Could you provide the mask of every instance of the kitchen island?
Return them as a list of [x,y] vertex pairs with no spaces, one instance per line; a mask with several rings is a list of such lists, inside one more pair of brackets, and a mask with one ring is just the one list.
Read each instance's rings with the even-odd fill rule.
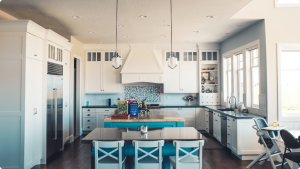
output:
[[140,128],[138,127],[145,125],[149,127],[147,128],[154,128],[175,127],[184,127],[184,125],[185,119],[181,116],[174,110],[158,109],[150,109],[147,116],[145,117],[132,117],[129,119],[111,119],[110,117],[106,117],[104,120],[104,128]]
[[[95,169],[95,149],[93,145],[93,141],[117,141],[124,140],[125,144],[122,151],[123,156],[131,157],[135,155],[135,150],[132,144],[133,140],[145,141],[164,140],[164,145],[162,148],[163,163],[162,166],[163,169],[167,168],[168,169],[170,168],[169,156],[176,156],[176,149],[173,144],[173,140],[185,141],[189,141],[204,140],[204,145],[207,141],[207,138],[205,137],[193,127],[182,127],[178,128],[174,127],[175,128],[168,128],[152,129],[147,131],[146,138],[141,132],[134,129],[116,128],[97,128],[95,129],[82,139],[82,143],[91,145],[91,169]],[[192,153],[194,155],[202,155],[202,147],[200,147],[200,153],[198,150]],[[195,148],[181,148],[186,151],[191,152]],[[133,162],[132,158],[126,158],[127,162],[126,164]],[[179,155],[181,156],[185,155],[184,151],[179,151]],[[103,156],[103,152],[98,151],[98,155]],[[159,151],[152,153],[157,156]],[[113,155],[118,155],[118,152],[113,152]],[[145,151],[151,151],[153,150],[145,149]],[[199,159],[202,160],[202,158]],[[133,167],[133,165],[130,166]]]

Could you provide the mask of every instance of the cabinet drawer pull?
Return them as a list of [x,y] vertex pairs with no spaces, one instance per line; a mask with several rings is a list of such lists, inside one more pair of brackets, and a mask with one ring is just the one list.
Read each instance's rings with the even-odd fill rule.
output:
[[229,136],[231,135],[229,134],[228,134]]
[[86,110],[89,111],[90,111],[90,109]]
[[90,122],[90,120],[87,121]]
[[206,122],[208,122],[207,120]]
[[89,116],[90,116],[90,114],[86,115]]
[[216,119],[215,121],[217,121]]
[[90,126],[86,127],[89,128],[90,128]]
[[67,63],[64,64],[67,65]]
[[227,144],[230,145],[230,143]]
[[110,110],[106,110],[104,111],[108,111]]
[[229,125],[228,127],[230,127]]
[[235,121],[235,119],[232,120]]
[[38,56],[36,54],[33,56]]

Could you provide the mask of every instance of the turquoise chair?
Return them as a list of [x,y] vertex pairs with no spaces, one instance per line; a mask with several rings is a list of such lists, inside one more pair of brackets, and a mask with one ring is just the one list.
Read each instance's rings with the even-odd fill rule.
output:
[[[175,165],[176,169],[202,169],[202,148],[204,144],[204,140],[200,140],[196,141],[173,141],[173,144],[176,148],[176,156],[171,156],[169,157],[170,161],[170,169],[173,169],[173,165],[174,167]],[[195,149],[190,152],[188,152],[181,148],[193,148]],[[183,156],[179,156],[179,151],[181,151],[186,154]],[[193,153],[197,152],[198,150],[198,156],[194,155]]]
[[[132,143],[135,148],[135,155],[133,159],[134,161],[134,169],[162,169],[162,163],[163,159],[162,154],[162,146],[164,145],[164,141],[162,140],[158,141],[133,141],[133,143]],[[152,154],[158,150],[159,152],[158,157]],[[150,150],[150,152],[145,151],[143,148],[149,149],[150,148],[155,148],[152,150]],[[139,151],[140,151],[145,154],[143,155],[138,155]]]
[[[124,169],[125,167],[125,161],[126,157],[122,157],[122,149],[124,146],[124,141],[113,141],[109,142],[99,141],[93,141],[93,142],[95,149],[95,169]],[[111,154],[119,150],[119,156],[117,157]],[[108,152],[103,149],[110,149],[112,148],[116,148],[109,152]],[[99,151],[105,154],[104,155],[99,157],[98,152]]]

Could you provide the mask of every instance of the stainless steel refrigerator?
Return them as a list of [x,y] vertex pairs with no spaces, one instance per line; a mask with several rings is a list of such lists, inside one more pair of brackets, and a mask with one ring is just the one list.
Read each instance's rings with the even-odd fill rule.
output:
[[53,154],[61,149],[62,149],[63,143],[63,66],[49,62],[48,61],[47,83],[47,158]]

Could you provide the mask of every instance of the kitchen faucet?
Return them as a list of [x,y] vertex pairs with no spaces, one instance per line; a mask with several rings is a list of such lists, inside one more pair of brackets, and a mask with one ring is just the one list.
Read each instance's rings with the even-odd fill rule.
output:
[[[236,97],[235,96],[231,96],[229,99],[229,104],[231,104],[230,101],[232,97],[235,99],[235,108],[237,108],[236,103]],[[230,105],[230,107],[231,107],[231,106]]]

